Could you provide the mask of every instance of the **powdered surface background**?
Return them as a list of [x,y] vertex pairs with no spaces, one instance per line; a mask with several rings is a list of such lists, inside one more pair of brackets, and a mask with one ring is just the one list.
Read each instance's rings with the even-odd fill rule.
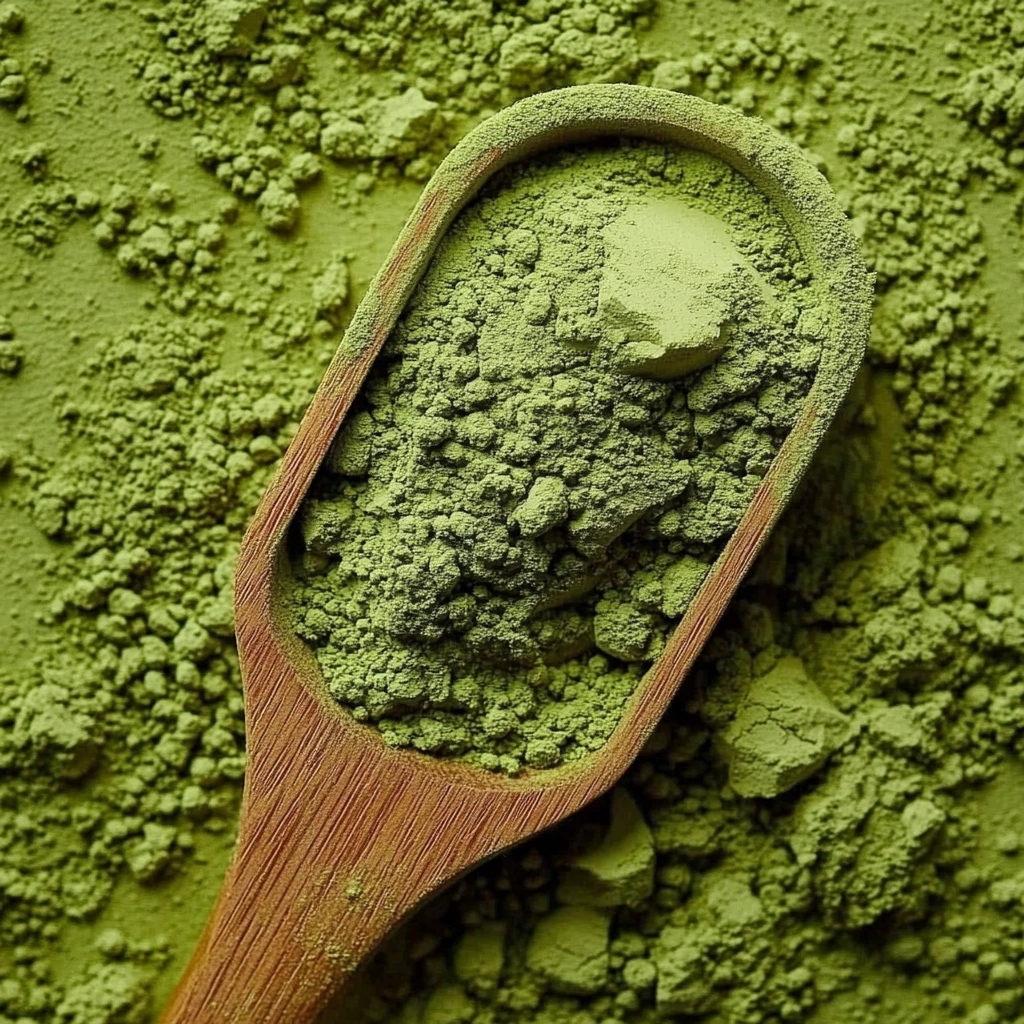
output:
[[985,3],[734,2],[324,3],[174,0],[157,5],[2,2],[0,11],[0,510],[5,542],[0,585],[0,1015],[8,1021],[144,1022],[166,998],[212,903],[229,850],[243,771],[244,730],[229,611],[231,562],[242,528],[358,298],[440,155],[480,116],[532,90],[590,80],[636,81],[690,91],[762,116],[817,156],[854,222],[879,282],[869,362],[830,445],[695,675],[621,792],[552,837],[484,868],[412,924],[375,966],[361,1010],[379,1021],[633,1021],[701,1012],[721,1021],[1012,1022],[1022,1014],[1022,686],[1020,326],[1021,24],[1016,6]]

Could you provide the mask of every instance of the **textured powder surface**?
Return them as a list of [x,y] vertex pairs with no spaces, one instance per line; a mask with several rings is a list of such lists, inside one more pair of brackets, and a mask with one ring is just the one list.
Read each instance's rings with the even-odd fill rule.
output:
[[[760,117],[809,151],[838,193],[878,279],[875,324],[863,377],[788,516],[659,731],[617,792],[555,831],[478,869],[408,923],[372,964],[344,1024],[632,1024],[701,1019],[720,1024],[1018,1024],[1024,1014],[1024,744],[1021,346],[1022,25],[1017,3],[768,0],[346,2],[169,0],[149,5],[0,0],[0,822],[0,1020],[5,1024],[147,1024],[156,1018],[212,907],[232,841],[244,764],[240,682],[230,634],[230,563],[245,523],[351,313],[437,161],[482,116],[528,93],[583,81],[634,81],[688,92]],[[740,797],[722,738],[741,736],[766,684],[797,658],[806,676],[770,704],[814,747],[807,706],[786,696],[809,689],[849,722],[849,734],[811,774],[774,796]],[[527,963],[537,928],[567,906],[588,908],[608,923],[585,931],[600,984],[579,995],[557,982],[582,966],[569,928],[548,924],[543,970]],[[702,559],[683,554],[662,577],[661,615],[679,616],[701,579]],[[561,512],[560,488],[545,482],[517,518],[532,533]],[[628,323],[665,336],[652,311],[637,302]],[[786,746],[756,744],[760,780]],[[626,792],[640,820],[622,812]]]
[[806,325],[814,313],[805,267],[779,213],[738,174],[709,156],[651,143],[549,154],[496,179],[453,226],[389,341],[301,515],[297,580],[288,598],[298,634],[313,645],[331,693],[360,719],[376,722],[389,743],[441,754],[465,755],[488,768],[514,772],[523,764],[543,769],[597,748],[607,739],[644,663],[655,659],[684,604],[673,591],[666,611],[662,576],[696,564],[703,575],[744,511],[808,391],[822,345]]

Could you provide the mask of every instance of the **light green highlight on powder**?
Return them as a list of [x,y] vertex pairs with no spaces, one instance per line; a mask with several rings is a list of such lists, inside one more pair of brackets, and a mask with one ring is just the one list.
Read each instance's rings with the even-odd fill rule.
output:
[[654,889],[656,856],[651,832],[641,812],[626,790],[618,788],[611,794],[608,828],[597,844],[575,857],[563,875],[557,893],[558,900],[567,906],[580,905],[600,908],[637,905],[649,898]]
[[493,992],[500,980],[505,961],[507,928],[502,921],[491,921],[479,925],[466,933],[453,954],[453,970],[458,979],[472,991]]
[[550,984],[554,991],[569,994],[584,995],[597,993],[606,983],[609,969],[608,936],[610,916],[607,911],[585,906],[567,906],[558,909],[539,923],[533,934],[526,956],[527,965]]
[[662,379],[679,378],[709,365],[725,348],[731,311],[747,303],[758,276],[740,254],[721,221],[682,203],[662,200],[628,208],[603,231],[606,258],[600,284],[598,314],[608,347],[611,365],[622,372]]
[[723,757],[729,767],[729,783],[736,792],[745,797],[774,797],[786,791],[818,770],[830,754],[849,737],[850,723],[810,681],[799,659],[787,658],[779,662],[771,672],[755,680],[742,698],[735,716],[720,738]]
[[496,178],[449,230],[341,432],[299,519],[296,577],[287,598],[298,634],[313,645],[330,692],[359,719],[376,724],[387,742],[441,755],[462,756],[490,769],[548,768],[596,749],[607,739],[644,666],[656,657],[769,465],[812,380],[821,340],[796,326],[811,300],[799,252],[777,210],[734,170],[700,153],[648,143],[612,144],[549,154]]
[[556,477],[540,477],[535,480],[523,501],[511,513],[510,519],[519,529],[521,536],[532,539],[540,536],[565,523],[570,514],[568,495],[568,489],[563,481]]

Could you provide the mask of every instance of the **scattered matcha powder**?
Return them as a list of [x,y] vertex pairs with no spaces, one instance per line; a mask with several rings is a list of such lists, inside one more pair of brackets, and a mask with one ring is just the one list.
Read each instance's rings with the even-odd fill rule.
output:
[[[836,187],[879,280],[869,363],[828,448],[680,699],[618,792],[552,833],[475,871],[382,949],[348,1017],[413,1024],[637,1024],[698,1016],[724,1024],[852,1021],[858,1024],[1018,1024],[1024,1014],[1022,624],[1020,337],[1021,31],[1019,5],[977,0],[876,5],[834,0],[490,3],[169,1],[148,6],[0,0],[0,516],[6,541],[0,572],[0,1022],[143,1024],[159,1010],[216,894],[240,787],[242,717],[226,609],[233,547],[348,313],[437,160],[482,115],[530,92],[583,81],[631,81],[677,89],[760,116],[806,149]],[[664,577],[664,616],[680,614],[705,563],[681,558]],[[559,500],[540,490],[532,523]]]

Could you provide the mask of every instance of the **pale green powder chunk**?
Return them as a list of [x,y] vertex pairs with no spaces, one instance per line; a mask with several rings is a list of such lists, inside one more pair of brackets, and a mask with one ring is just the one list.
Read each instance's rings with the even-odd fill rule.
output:
[[453,966],[456,976],[472,990],[479,989],[490,991],[496,986],[500,978],[505,959],[505,950],[507,927],[501,920],[480,925],[466,932],[455,949],[453,960]]
[[563,877],[557,893],[558,898],[563,904],[597,907],[609,907],[638,904],[651,895],[654,885],[655,851],[651,832],[639,809],[626,790],[617,787],[611,795],[609,828],[597,846],[576,858]]
[[801,662],[795,658],[785,658],[768,674],[753,681],[741,702],[735,718],[718,739],[722,753],[729,765],[729,781],[733,789],[745,797],[774,797],[814,774],[849,734],[849,722],[809,679]]
[[566,906],[552,912],[537,924],[526,952],[527,965],[558,991],[571,994],[593,994],[600,990],[606,982],[609,966],[609,953],[608,949],[610,916],[606,911],[584,906]]
[[765,284],[739,252],[721,220],[677,200],[659,200],[629,207],[605,228],[604,239],[607,255],[600,282],[599,313],[612,365],[623,371],[661,379],[678,378],[708,365],[724,350],[733,311],[752,301]]

